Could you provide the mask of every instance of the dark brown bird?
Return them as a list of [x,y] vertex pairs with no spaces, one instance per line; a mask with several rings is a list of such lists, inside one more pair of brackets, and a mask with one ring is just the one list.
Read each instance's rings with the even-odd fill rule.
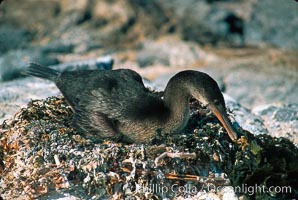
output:
[[74,125],[79,128],[86,134],[90,134],[94,138],[120,140],[128,142],[144,143],[148,142],[154,138],[157,130],[159,130],[163,133],[172,133],[181,131],[186,125],[189,119],[189,99],[193,97],[208,107],[216,116],[227,131],[232,141],[237,140],[237,134],[227,116],[225,104],[223,96],[215,80],[205,73],[189,70],[180,72],[171,78],[166,87],[163,99],[158,95],[148,90],[144,85],[141,76],[134,71],[128,69],[108,70],[110,71],[98,70],[76,71],[69,71],[59,72],[50,68],[31,63],[25,73],[31,75],[50,80],[55,82],[67,101],[74,111]]

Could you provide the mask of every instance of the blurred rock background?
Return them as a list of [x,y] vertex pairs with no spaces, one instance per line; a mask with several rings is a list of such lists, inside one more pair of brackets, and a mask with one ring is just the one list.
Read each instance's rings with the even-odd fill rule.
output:
[[0,5],[0,122],[10,117],[31,99],[43,98],[59,94],[54,84],[44,80],[30,77],[23,77],[20,72],[25,68],[28,62],[33,61],[48,66],[72,62],[96,59],[108,55],[114,59],[114,68],[130,68],[135,70],[151,81],[150,86],[159,89],[164,88],[167,81],[175,72],[186,69],[194,69],[208,72],[217,80],[222,89],[230,98],[226,98],[227,103],[236,114],[236,119],[240,125],[255,133],[267,133],[277,136],[286,136],[297,143],[298,121],[298,108],[297,104],[298,90],[298,31],[298,3],[293,0],[187,0],[183,1],[179,0],[60,0],[38,1],[34,0],[18,1],[12,1],[4,0]]

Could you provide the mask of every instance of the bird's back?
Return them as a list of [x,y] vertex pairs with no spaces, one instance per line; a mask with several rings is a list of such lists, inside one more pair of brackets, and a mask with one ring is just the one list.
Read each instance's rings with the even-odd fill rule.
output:
[[151,107],[159,107],[163,110],[163,104],[160,98],[156,95],[151,93],[144,85],[140,76],[134,71],[127,69],[120,69],[118,70],[105,71],[99,70],[80,71],[68,72],[63,72],[57,80],[56,84],[67,100],[74,108],[82,109],[90,111],[93,110],[106,114],[109,118],[140,118],[145,115],[150,117],[150,112],[153,112]]

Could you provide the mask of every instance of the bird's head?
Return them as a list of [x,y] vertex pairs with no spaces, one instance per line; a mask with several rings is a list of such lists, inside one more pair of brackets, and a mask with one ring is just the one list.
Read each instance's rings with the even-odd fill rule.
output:
[[228,134],[232,141],[236,141],[238,137],[236,131],[227,115],[225,103],[224,98],[222,94],[216,81],[206,73],[196,71],[188,70],[189,71],[184,71],[180,80],[184,81],[184,85],[185,90],[188,90],[188,93],[204,105],[208,107],[215,115],[224,127],[228,133]]

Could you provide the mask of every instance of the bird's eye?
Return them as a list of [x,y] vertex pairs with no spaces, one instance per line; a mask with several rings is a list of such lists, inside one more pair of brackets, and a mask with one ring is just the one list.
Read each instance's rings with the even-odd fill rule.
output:
[[215,105],[218,105],[219,104],[219,100],[217,99],[215,99],[214,102]]

